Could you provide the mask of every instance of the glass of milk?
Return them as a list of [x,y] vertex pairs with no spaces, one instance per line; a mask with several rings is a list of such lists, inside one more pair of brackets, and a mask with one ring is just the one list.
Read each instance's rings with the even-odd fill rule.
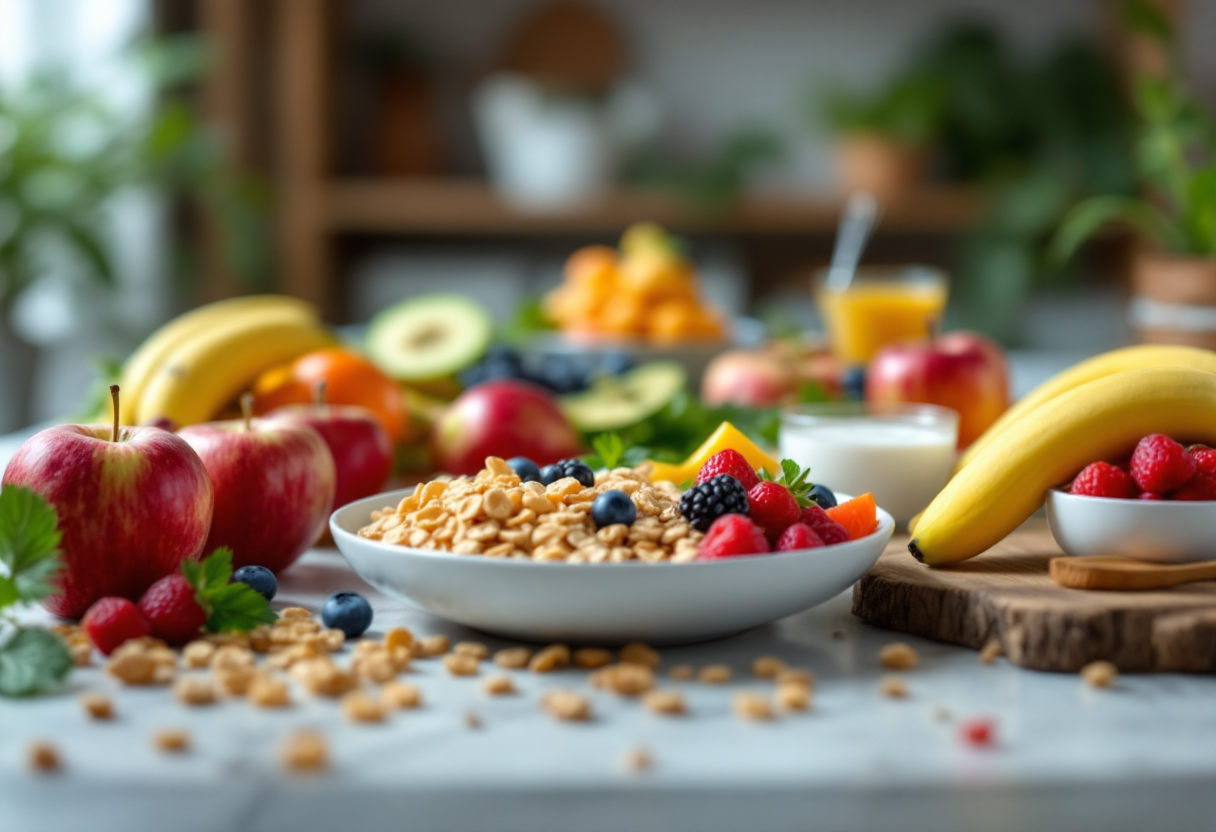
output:
[[933,405],[872,402],[842,402],[793,406],[782,413],[779,437],[780,455],[810,469],[810,481],[853,496],[868,492],[901,526],[925,508],[950,479],[955,461],[959,414],[951,409]]

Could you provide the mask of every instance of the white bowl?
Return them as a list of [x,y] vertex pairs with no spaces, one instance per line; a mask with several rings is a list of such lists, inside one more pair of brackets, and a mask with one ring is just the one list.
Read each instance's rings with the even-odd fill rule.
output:
[[1075,556],[1118,556],[1163,563],[1175,563],[1216,559],[1216,502],[1156,501],[1105,498],[1074,495],[1060,489],[1051,489],[1046,500],[1049,525],[1057,543],[1065,553]]
[[893,534],[892,516],[878,509],[879,529],[865,538],[822,548],[707,562],[574,564],[488,558],[409,548],[358,537],[357,530],[370,522],[371,511],[395,505],[410,492],[408,488],[357,501],[334,512],[329,524],[337,546],[356,573],[373,586],[428,613],[498,635],[537,642],[619,643],[631,640],[668,644],[722,637],[805,610],[844,591],[870,569]]

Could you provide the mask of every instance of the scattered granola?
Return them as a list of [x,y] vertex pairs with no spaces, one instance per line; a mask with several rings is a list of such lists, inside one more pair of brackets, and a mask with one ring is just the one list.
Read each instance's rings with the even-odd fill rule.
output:
[[490,676],[485,679],[482,684],[482,688],[485,693],[492,695],[505,695],[513,693],[515,690],[513,682],[509,676],[499,674]]
[[618,653],[619,661],[654,668],[660,664],[660,657],[657,651],[642,642],[632,642],[623,646]]
[[551,716],[564,721],[585,721],[589,719],[591,714],[590,701],[584,696],[576,692],[568,690],[557,690],[547,693],[542,699],[542,706]]
[[421,658],[425,658],[441,656],[449,652],[450,646],[450,640],[447,635],[438,634],[424,637],[415,641],[415,655]]
[[444,666],[451,675],[458,676],[467,676],[478,674],[479,663],[478,659],[471,655],[459,653],[451,653],[443,656],[443,662]]
[[536,673],[544,673],[568,667],[571,661],[571,655],[568,647],[562,644],[555,644],[544,648],[532,657],[528,664],[529,669]]
[[586,647],[575,650],[573,654],[573,664],[577,667],[585,669],[595,669],[608,665],[613,660],[610,651],[600,648]]
[[649,752],[644,748],[639,747],[630,749],[623,755],[622,762],[622,766],[627,772],[634,773],[639,773],[650,769],[653,764],[653,759]]
[[718,664],[704,666],[698,673],[698,677],[701,682],[708,684],[726,684],[732,679],[732,672],[729,666]]
[[160,729],[154,732],[152,736],[153,747],[160,751],[168,753],[182,753],[189,750],[190,744],[190,735],[186,730],[174,728],[170,729]]
[[608,689],[620,695],[631,696],[640,695],[652,689],[654,684],[654,673],[648,666],[629,663],[621,663],[608,666],[596,671],[590,678],[591,687]]
[[679,715],[686,713],[686,706],[684,697],[679,691],[665,690],[650,690],[643,697],[643,705],[654,713],[669,715]]
[[57,749],[49,743],[41,741],[35,741],[27,748],[27,761],[30,768],[34,771],[44,773],[51,773],[61,771],[62,763]]
[[397,709],[409,709],[419,707],[422,701],[421,693],[417,687],[410,684],[394,681],[383,685],[381,689],[381,700],[385,706]]
[[787,667],[779,672],[776,676],[776,681],[778,685],[800,685],[810,690],[814,690],[814,678],[813,674],[809,669],[803,668],[791,668]]
[[881,695],[891,698],[908,698],[909,692],[906,681],[902,677],[891,675],[883,677],[880,681],[879,690]]
[[524,647],[510,647],[495,652],[493,660],[496,665],[505,669],[520,669],[527,667],[532,657],[532,651]]
[[732,709],[737,717],[750,721],[765,721],[771,719],[773,715],[771,705],[765,697],[753,692],[742,691],[735,694],[732,700]]
[[878,655],[879,663],[886,668],[896,670],[908,670],[914,668],[918,661],[918,655],[910,645],[902,642],[895,642],[882,647]]
[[248,688],[246,695],[249,701],[255,706],[265,708],[277,708],[288,707],[292,704],[288,687],[283,681],[264,675],[258,675],[253,679]]
[[1086,665],[1081,669],[1080,674],[1084,680],[1090,687],[1099,688],[1107,688],[1112,686],[1118,674],[1117,666],[1108,661],[1095,661]]
[[386,632],[383,638],[383,642],[386,649],[391,652],[399,648],[411,649],[414,641],[412,633],[407,629],[399,627],[395,627]]
[[785,709],[802,711],[810,708],[811,691],[809,686],[795,682],[786,682],[778,685],[774,698],[777,705]]
[[672,667],[668,673],[668,677],[673,680],[679,681],[690,680],[696,675],[695,669],[691,665],[683,664]]
[[111,720],[114,715],[113,703],[109,696],[101,692],[95,691],[82,693],[79,701],[88,715],[95,720]]
[[461,642],[456,644],[453,649],[454,653],[472,657],[477,660],[483,660],[489,657],[489,651],[485,644],[478,642]]
[[348,719],[354,722],[382,722],[384,718],[384,708],[380,701],[359,690],[353,690],[342,696],[341,707],[344,714]]
[[208,678],[193,676],[185,676],[175,682],[172,689],[174,698],[184,705],[191,706],[204,706],[213,704],[216,700],[216,692],[215,685]]
[[318,772],[328,768],[328,752],[324,738],[315,731],[303,730],[289,736],[282,747],[281,758],[284,767],[293,772]]
[[786,663],[782,660],[778,658],[770,656],[761,656],[754,660],[752,667],[752,671],[755,676],[761,678],[775,678],[786,668]]

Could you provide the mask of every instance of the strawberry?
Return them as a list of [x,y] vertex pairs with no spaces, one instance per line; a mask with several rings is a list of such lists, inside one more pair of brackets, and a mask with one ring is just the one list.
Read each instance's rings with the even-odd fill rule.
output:
[[1198,470],[1185,484],[1171,495],[1171,499],[1178,501],[1211,501],[1216,500],[1216,477]]
[[761,481],[748,491],[749,517],[764,530],[768,538],[775,539],[787,528],[799,519],[800,509],[797,501],[788,488],[778,483],[770,481]]
[[824,546],[824,541],[811,526],[796,521],[784,530],[776,542],[775,551],[787,551],[817,548]]
[[1180,487],[1188,481],[1196,470],[1196,462],[1178,442],[1162,434],[1152,434],[1141,439],[1133,452],[1131,463],[1131,475],[1141,490],[1164,495]]
[[1137,486],[1130,475],[1118,467],[1106,462],[1096,462],[1087,466],[1076,476],[1071,485],[1070,492],[1076,495],[1111,498],[1128,499],[1135,497],[1138,492]]
[[1166,498],[1150,492],[1141,492],[1137,498],[1138,500],[1159,501],[1164,501]]
[[712,479],[716,476],[724,474],[734,478],[742,485],[745,491],[749,490],[759,482],[759,478],[749,462],[738,451],[729,448],[721,451],[710,457],[698,472],[695,484],[699,485]]
[[184,574],[170,574],[151,585],[139,601],[139,611],[150,626],[153,635],[174,646],[182,645],[198,636],[208,617],[207,612],[199,602],[197,590]]
[[841,525],[827,515],[826,511],[818,505],[812,505],[802,509],[798,522],[810,526],[818,535],[825,545],[833,545],[844,542],[848,542],[850,538],[848,531]]
[[739,514],[726,514],[715,520],[700,543],[698,560],[709,560],[765,553],[770,551],[768,542],[762,530],[746,516]]
[[103,597],[92,604],[85,614],[81,622],[82,627],[95,647],[105,655],[109,655],[122,644],[129,640],[150,635],[151,631],[148,624],[142,617],[135,605],[129,599],[117,597]]

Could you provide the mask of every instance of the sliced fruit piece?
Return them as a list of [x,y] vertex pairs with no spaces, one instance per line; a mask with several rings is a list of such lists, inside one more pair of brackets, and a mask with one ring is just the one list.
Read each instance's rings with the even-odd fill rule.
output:
[[826,515],[845,528],[851,541],[872,534],[877,524],[876,504],[872,494],[866,493],[826,510]]
[[587,434],[621,429],[638,423],[655,414],[670,402],[686,386],[687,378],[684,369],[675,362],[651,362],[620,376],[599,378],[585,391],[565,396],[561,401],[562,410],[576,427]]
[[669,481],[680,485],[695,479],[696,471],[689,472],[683,464],[675,464],[652,461],[651,482]]
[[783,474],[780,464],[729,422],[723,422],[719,427],[686,461],[683,468],[693,471],[693,477],[712,456],[728,448],[738,451],[755,469],[764,468],[778,478]]
[[489,346],[493,333],[492,321],[486,311],[479,305],[460,295],[427,295],[404,301],[378,314],[371,323],[366,343],[368,355],[388,374],[402,381],[429,380],[453,374],[478,360]]

